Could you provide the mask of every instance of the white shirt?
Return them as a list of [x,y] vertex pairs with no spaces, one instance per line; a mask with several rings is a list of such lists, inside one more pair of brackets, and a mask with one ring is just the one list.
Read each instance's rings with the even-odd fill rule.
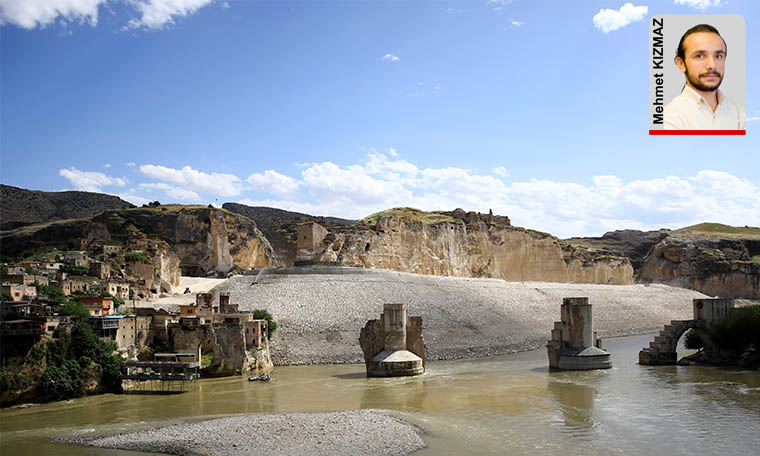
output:
[[745,113],[743,109],[724,96],[721,91],[717,90],[718,105],[714,113],[708,102],[693,89],[685,84],[683,92],[664,107],[664,130],[745,130]]

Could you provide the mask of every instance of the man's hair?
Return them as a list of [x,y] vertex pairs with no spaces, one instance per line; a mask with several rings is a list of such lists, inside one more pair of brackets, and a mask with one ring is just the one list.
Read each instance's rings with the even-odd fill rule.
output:
[[716,28],[710,25],[706,24],[699,24],[687,30],[681,38],[678,45],[677,52],[676,56],[685,61],[685,55],[684,42],[687,36],[696,33],[713,33],[718,35],[723,41],[727,51],[727,45],[725,41]]

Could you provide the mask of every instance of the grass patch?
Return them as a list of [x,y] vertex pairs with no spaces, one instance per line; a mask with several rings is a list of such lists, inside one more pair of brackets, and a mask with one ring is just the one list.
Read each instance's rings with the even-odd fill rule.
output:
[[400,208],[394,208],[372,214],[361,221],[373,226],[380,217],[394,217],[405,218],[409,220],[422,222],[424,224],[433,224],[446,222],[457,223],[462,223],[462,221],[453,217],[433,212],[427,212],[413,208],[404,207]]
[[751,262],[756,264],[760,264],[760,255],[756,255],[751,258]]
[[747,226],[743,227],[737,227],[716,223],[703,223],[679,229],[678,231],[692,231],[712,233],[735,234],[743,234],[760,235],[760,228]]

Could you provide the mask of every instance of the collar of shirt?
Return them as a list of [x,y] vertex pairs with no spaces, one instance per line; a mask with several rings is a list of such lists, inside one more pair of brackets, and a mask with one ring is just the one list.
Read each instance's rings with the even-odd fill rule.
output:
[[[684,94],[698,105],[703,104],[709,107],[708,102],[699,94],[692,88],[686,83],[682,92]],[[718,89],[716,90],[717,94],[718,105],[716,108],[721,106],[725,99],[723,93]]]

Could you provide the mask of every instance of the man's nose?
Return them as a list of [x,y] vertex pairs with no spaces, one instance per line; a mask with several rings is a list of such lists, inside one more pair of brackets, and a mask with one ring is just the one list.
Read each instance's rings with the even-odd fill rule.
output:
[[705,68],[708,69],[713,69],[714,67],[715,62],[715,58],[712,56],[708,56],[706,57]]

